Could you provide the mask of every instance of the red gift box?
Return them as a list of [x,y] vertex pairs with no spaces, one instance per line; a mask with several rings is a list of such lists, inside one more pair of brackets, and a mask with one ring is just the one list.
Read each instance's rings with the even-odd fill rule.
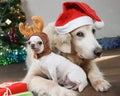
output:
[[12,94],[23,92],[29,91],[27,89],[27,84],[23,82],[5,82],[1,84],[0,85],[0,96],[8,96]]

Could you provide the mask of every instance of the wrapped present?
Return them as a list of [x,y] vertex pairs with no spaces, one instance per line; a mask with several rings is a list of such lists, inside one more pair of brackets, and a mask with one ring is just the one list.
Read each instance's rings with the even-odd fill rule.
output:
[[28,92],[24,92],[16,94],[10,95],[11,96],[33,96],[32,92],[26,91]]
[[1,84],[0,85],[0,96],[7,96],[18,93],[23,92],[29,91],[27,89],[27,84],[23,82],[13,82],[9,81],[11,82],[5,82]]

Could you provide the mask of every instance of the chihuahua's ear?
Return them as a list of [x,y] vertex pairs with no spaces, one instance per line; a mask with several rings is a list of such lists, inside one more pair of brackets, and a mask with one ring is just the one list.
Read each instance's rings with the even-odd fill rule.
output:
[[59,50],[65,53],[71,53],[71,36],[68,32],[68,34],[63,34],[65,35],[58,34],[54,35],[54,41],[53,39],[54,43],[54,46]]

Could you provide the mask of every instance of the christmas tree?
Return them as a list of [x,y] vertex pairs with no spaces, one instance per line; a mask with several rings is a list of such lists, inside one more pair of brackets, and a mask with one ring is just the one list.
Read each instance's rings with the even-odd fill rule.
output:
[[18,63],[23,62],[25,58],[25,54],[24,47],[25,39],[23,35],[19,32],[19,27],[18,27],[20,22],[24,22],[26,21],[26,17],[24,12],[23,11],[21,7],[21,0],[0,0],[0,65],[7,65],[13,63]]

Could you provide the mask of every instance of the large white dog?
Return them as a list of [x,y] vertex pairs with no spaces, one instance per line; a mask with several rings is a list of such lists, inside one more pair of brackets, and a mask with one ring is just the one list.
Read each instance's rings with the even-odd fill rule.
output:
[[62,7],[63,9],[62,11],[55,22],[55,23],[48,24],[48,25],[44,30],[45,33],[48,34],[50,41],[52,50],[55,52],[60,54],[64,56],[76,64],[77,64],[83,68],[86,72],[89,80],[90,80],[91,84],[96,91],[107,91],[110,87],[111,86],[108,81],[105,80],[102,74],[96,64],[94,60],[95,58],[100,57],[102,53],[102,49],[100,45],[98,43],[95,37],[95,31],[96,29],[100,29],[104,26],[104,22],[98,17],[94,9],[93,9],[88,5],[86,3],[80,2],[64,2]]
[[102,73],[97,66],[95,61],[94,60],[95,58],[100,57],[100,56],[102,53],[102,49],[100,45],[98,43],[95,37],[95,30],[93,26],[92,25],[88,25],[80,27],[74,30],[67,34],[63,35],[58,34],[55,30],[54,23],[50,23],[44,30],[44,33],[45,31],[47,35],[48,34],[50,41],[52,50],[55,52],[64,56],[76,64],[77,64],[83,68],[86,72],[89,80],[90,80],[91,84],[96,91],[107,91],[110,87],[111,86],[108,81],[105,80]]

